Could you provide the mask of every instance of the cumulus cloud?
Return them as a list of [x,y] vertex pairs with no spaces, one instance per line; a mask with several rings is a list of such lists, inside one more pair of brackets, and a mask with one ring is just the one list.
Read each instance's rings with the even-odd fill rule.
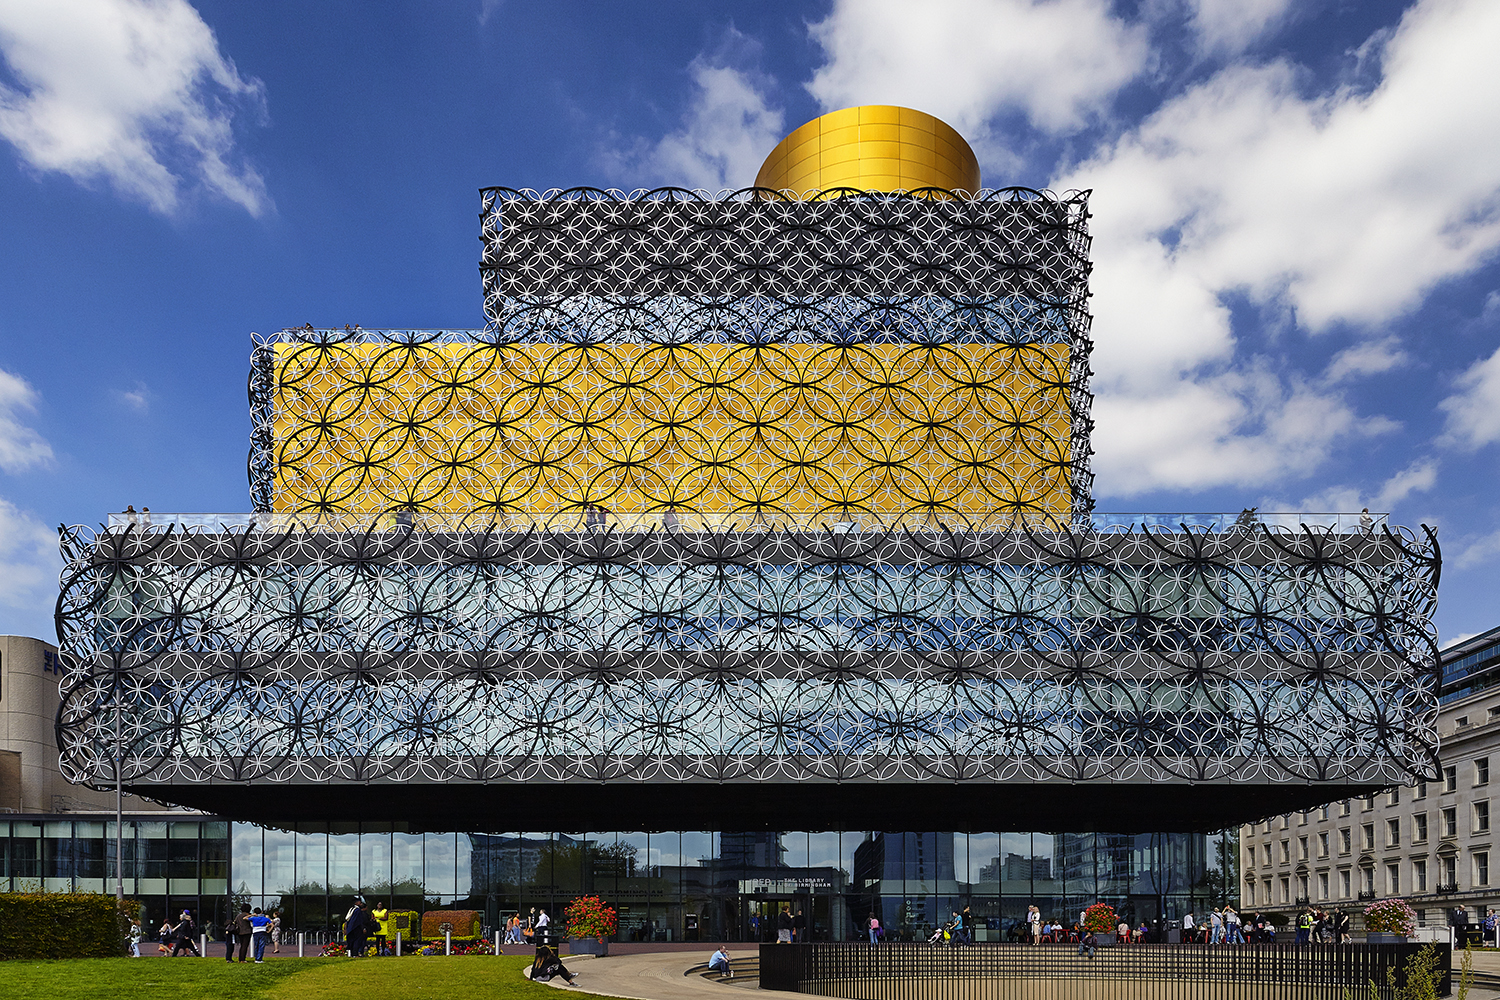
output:
[[52,448],[42,436],[23,422],[23,414],[33,412],[39,397],[35,389],[18,376],[0,369],[0,469],[13,473],[48,464],[53,458]]
[[1448,414],[1441,444],[1471,451],[1500,440],[1500,348],[1494,354],[1473,364],[1456,382],[1457,391],[1438,404]]
[[758,45],[731,27],[717,53],[698,55],[687,68],[694,92],[679,127],[654,144],[637,143],[634,148],[606,154],[605,170],[632,183],[646,177],[660,183],[713,190],[750,187],[767,154],[784,135],[784,114],[768,97],[773,83],[752,66],[760,54]]
[[1366,508],[1379,512],[1390,512],[1400,503],[1413,494],[1429,492],[1436,484],[1440,463],[1430,456],[1418,459],[1386,480],[1374,494],[1367,494],[1352,486],[1335,486],[1321,491],[1296,503],[1288,504],[1273,500],[1264,501],[1261,505],[1267,509],[1294,509],[1303,511],[1348,512]]
[[1330,363],[1324,377],[1327,382],[1334,384],[1357,378],[1385,372],[1407,362],[1409,357],[1394,338],[1387,338],[1356,344],[1338,353]]
[[243,78],[220,49],[211,29],[185,0],[0,0],[0,50],[16,85],[0,85],[0,136],[14,145],[26,163],[40,172],[58,172],[85,183],[105,179],[124,195],[168,216],[178,211],[189,188],[208,190],[259,216],[271,206],[261,175],[236,157],[232,123],[234,103],[259,111],[264,107],[261,81]]
[[[1381,429],[1351,412],[1336,387],[1287,384],[1277,392],[1265,388],[1266,364],[1236,341],[1225,301],[1237,295],[1314,333],[1345,325],[1380,338],[1382,344],[1345,353],[1328,371],[1330,383],[1371,372],[1396,356],[1381,326],[1413,309],[1439,283],[1485,264],[1500,243],[1500,106],[1489,97],[1500,85],[1500,64],[1490,57],[1491,39],[1500,36],[1500,5],[1478,0],[1424,0],[1410,9],[1382,45],[1383,76],[1373,90],[1303,94],[1300,70],[1286,61],[1228,67],[1168,101],[1139,125],[1055,181],[1055,187],[1094,188],[1094,336],[1101,433],[1096,435],[1101,493],[1127,494],[1158,488],[1260,482],[1311,471],[1339,438]],[[1133,421],[1126,429],[1113,426],[1123,413]],[[1469,389],[1489,382],[1476,374]]]
[[1037,128],[1057,134],[1074,130],[1105,106],[1119,89],[1142,72],[1150,56],[1145,30],[1115,17],[1107,0],[932,0],[917,6],[901,0],[836,0],[829,16],[811,27],[812,37],[823,47],[826,60],[806,87],[826,110],[862,104],[883,103],[914,107],[939,117],[968,135],[978,134],[998,111],[1021,112]]
[[1188,22],[1201,54],[1238,54],[1285,21],[1292,7],[1291,0],[1184,0],[1188,13]]
[[57,581],[61,569],[57,533],[28,513],[19,509],[7,500],[0,498],[0,632],[50,639],[56,634],[51,621],[57,595]]

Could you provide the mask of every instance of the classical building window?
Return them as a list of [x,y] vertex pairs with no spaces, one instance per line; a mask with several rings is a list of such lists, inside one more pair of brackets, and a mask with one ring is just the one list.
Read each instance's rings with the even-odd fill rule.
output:
[[1329,878],[1326,872],[1318,873],[1318,894],[1320,900],[1325,900],[1329,898]]
[[1488,851],[1473,853],[1473,883],[1475,887],[1484,887],[1489,885],[1489,870]]
[[1451,765],[1443,768],[1443,792],[1453,792],[1457,790],[1456,765]]
[[1351,850],[1351,829],[1346,827],[1340,830],[1340,854],[1349,854]]
[[1414,795],[1414,799],[1425,799],[1427,792],[1427,782],[1423,781],[1416,784],[1416,790]]
[[1456,887],[1457,881],[1457,857],[1448,857],[1441,860],[1443,871],[1443,884],[1449,887]]
[[1328,820],[1330,817],[1330,805],[1324,804],[1320,810],[1320,819],[1324,821]]
[[1291,902],[1290,895],[1290,879],[1287,877],[1282,877],[1279,881],[1279,885],[1281,897],[1280,902],[1287,903]]
[[1456,807],[1448,807],[1441,811],[1442,830],[1441,835],[1448,838],[1455,837],[1457,833]]
[[1327,858],[1329,855],[1329,833],[1323,832],[1318,835],[1319,855],[1320,858]]
[[1362,809],[1364,811],[1369,811],[1374,809],[1375,803],[1375,796],[1373,793],[1366,796],[1362,799],[1363,804]]
[[1400,788],[1391,788],[1388,793],[1388,805],[1394,806],[1400,803]]
[[1253,845],[1247,847],[1246,862],[1246,868],[1253,868],[1255,864],[1255,848]]
[[1487,800],[1473,803],[1473,816],[1474,820],[1473,831],[1477,833],[1488,832],[1490,827],[1490,817],[1488,804]]
[[1413,891],[1418,893],[1427,892],[1427,859],[1414,859],[1412,865]]
[[1363,892],[1374,894],[1375,890],[1375,873],[1373,867],[1362,868],[1361,876]]
[[1362,850],[1369,851],[1374,849],[1375,845],[1374,828],[1374,824],[1365,824],[1361,827],[1362,835],[1361,842],[1362,846]]
[[1298,839],[1298,859],[1304,861],[1308,859],[1308,838],[1304,836]]
[[1394,818],[1387,821],[1387,847],[1395,847],[1400,845],[1400,823],[1399,819]]
[[1427,841],[1428,833],[1427,815],[1424,813],[1418,813],[1413,815],[1412,820],[1412,837],[1413,843],[1421,843]]
[[1282,864],[1289,863],[1290,859],[1289,840],[1282,840],[1280,843],[1280,860]]
[[1391,863],[1386,866],[1387,870],[1387,890],[1389,895],[1394,896],[1399,895],[1400,891],[1399,864]]
[[1347,799],[1340,802],[1340,816],[1348,816],[1351,812],[1351,800]]
[[1308,876],[1298,876],[1298,897],[1304,899],[1309,897],[1309,881]]
[[1484,785],[1488,783],[1489,773],[1489,757],[1480,758],[1475,761],[1475,785]]
[[1339,873],[1340,894],[1341,898],[1348,898],[1352,895],[1351,890],[1351,874],[1349,869],[1342,869]]

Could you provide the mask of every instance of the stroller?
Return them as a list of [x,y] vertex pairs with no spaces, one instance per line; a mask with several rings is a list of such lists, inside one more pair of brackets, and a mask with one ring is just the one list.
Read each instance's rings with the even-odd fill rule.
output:
[[949,921],[937,927],[927,941],[927,945],[938,945],[946,943],[952,945],[954,942],[955,926],[953,922]]

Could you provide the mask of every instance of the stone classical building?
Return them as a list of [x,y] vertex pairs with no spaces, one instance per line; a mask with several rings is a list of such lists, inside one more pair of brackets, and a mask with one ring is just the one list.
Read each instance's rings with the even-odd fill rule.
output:
[[1494,832],[1500,793],[1500,748],[1500,627],[1444,649],[1438,727],[1441,743],[1440,781],[1418,783],[1269,818],[1241,827],[1241,894],[1246,910],[1287,914],[1303,905],[1359,911],[1375,899],[1398,897],[1407,900],[1417,913],[1419,927],[1447,926],[1453,910],[1462,907],[1468,920],[1477,922],[1489,907],[1500,908],[1500,874],[1492,870],[1500,855]]

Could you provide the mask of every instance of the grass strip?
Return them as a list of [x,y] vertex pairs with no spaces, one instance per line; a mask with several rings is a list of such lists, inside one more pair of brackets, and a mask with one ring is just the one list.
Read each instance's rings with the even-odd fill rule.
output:
[[279,959],[259,965],[224,962],[220,956],[206,959],[125,958],[56,960],[52,961],[18,960],[0,962],[0,996],[8,1000],[99,1000],[112,997],[148,997],[152,1000],[261,1000],[269,991],[329,961],[320,959]]

